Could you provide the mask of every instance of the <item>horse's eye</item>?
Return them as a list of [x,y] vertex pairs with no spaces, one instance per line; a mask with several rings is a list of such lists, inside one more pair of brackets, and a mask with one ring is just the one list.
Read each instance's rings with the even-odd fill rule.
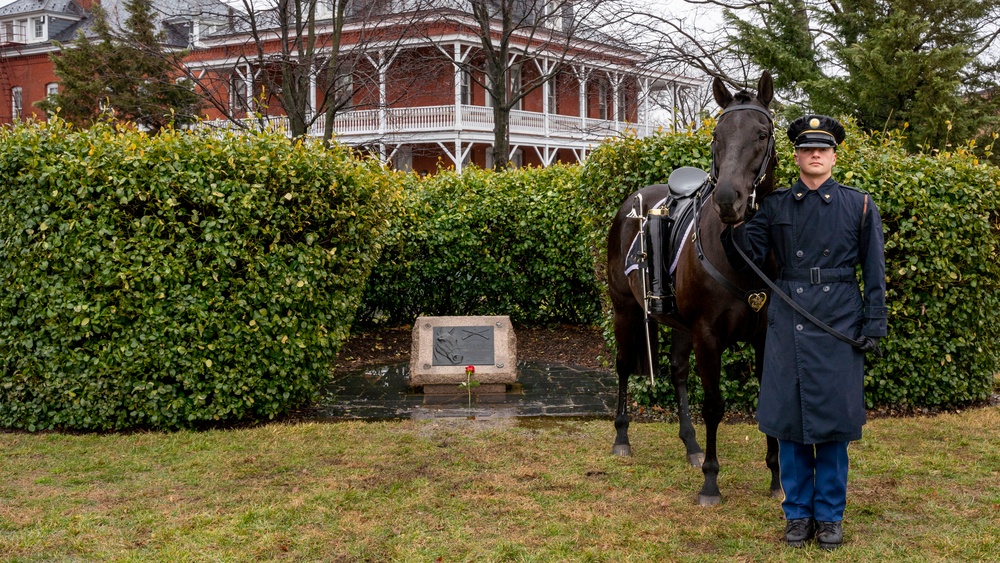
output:
[[764,140],[768,138],[770,134],[766,131],[761,131],[758,136],[758,140]]

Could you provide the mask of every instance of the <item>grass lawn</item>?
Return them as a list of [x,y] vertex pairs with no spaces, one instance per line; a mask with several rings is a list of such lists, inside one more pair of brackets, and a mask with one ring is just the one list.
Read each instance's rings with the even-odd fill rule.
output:
[[0,560],[5,561],[681,561],[996,561],[1000,553],[1000,407],[986,407],[925,418],[874,419],[867,425],[864,439],[852,446],[852,468],[843,548],[829,554],[812,545],[797,551],[782,546],[783,518],[779,503],[768,496],[763,438],[751,424],[726,424],[720,430],[722,506],[705,509],[695,506],[702,473],[686,465],[676,423],[632,424],[633,459],[610,456],[614,431],[610,420],[431,420],[282,424],[223,431],[95,435],[0,433]]

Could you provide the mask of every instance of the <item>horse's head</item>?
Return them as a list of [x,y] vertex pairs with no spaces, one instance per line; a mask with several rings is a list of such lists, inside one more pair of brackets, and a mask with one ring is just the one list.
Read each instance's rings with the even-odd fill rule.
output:
[[715,208],[724,223],[737,223],[750,217],[763,197],[772,191],[774,186],[774,169],[777,161],[774,143],[774,130],[773,119],[768,107],[773,98],[773,83],[770,73],[765,71],[759,81],[756,97],[744,90],[732,94],[717,76],[713,82],[713,92],[716,102],[723,109],[713,133],[712,150],[713,160],[711,176],[716,185],[713,198]]

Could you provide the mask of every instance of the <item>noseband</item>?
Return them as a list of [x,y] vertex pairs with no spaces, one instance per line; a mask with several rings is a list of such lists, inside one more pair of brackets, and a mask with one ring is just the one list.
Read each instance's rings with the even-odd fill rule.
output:
[[[756,191],[766,176],[770,164],[775,152],[774,124],[773,117],[769,110],[757,105],[750,104],[740,105],[731,105],[724,109],[719,118],[719,123],[727,113],[744,110],[752,110],[761,113],[767,117],[770,128],[768,140],[768,144],[748,198],[748,203],[744,213],[745,220],[752,216],[757,209]],[[712,163],[709,178],[710,185],[713,191],[718,179],[718,169],[716,161],[716,142],[713,137],[711,147]]]

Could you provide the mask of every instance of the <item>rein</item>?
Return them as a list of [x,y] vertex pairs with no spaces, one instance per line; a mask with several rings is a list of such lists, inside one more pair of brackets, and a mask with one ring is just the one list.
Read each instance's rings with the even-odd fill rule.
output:
[[[695,206],[694,227],[694,240],[698,258],[705,270],[721,285],[737,298],[745,301],[754,312],[760,312],[767,300],[767,292],[763,290],[744,290],[727,279],[711,262],[704,253],[700,235],[700,221],[701,209],[707,199],[711,197],[718,180],[718,168],[716,162],[716,144],[714,138],[711,146],[712,160],[711,171],[703,186],[699,190]],[[758,206],[756,198],[757,189],[765,178],[774,153],[774,127],[772,114],[762,106],[752,105],[730,106],[723,110],[719,120],[731,111],[752,110],[764,114],[768,119],[771,129],[767,146],[750,194],[744,214],[744,222],[754,215]],[[766,280],[766,277],[757,271],[758,275]]]
[[846,336],[814,316],[789,297],[754,264],[738,245],[734,245],[735,249],[755,273],[769,286],[771,290],[786,302],[792,308],[808,320],[829,334],[850,345],[856,348],[862,347],[863,343],[861,340],[856,340]]
[[[701,192],[695,205],[695,229],[694,240],[698,258],[706,272],[721,285],[737,298],[746,302],[756,314],[762,309],[767,300],[767,292],[763,290],[756,291],[754,290],[746,291],[734,284],[719,271],[714,266],[705,254],[701,243],[700,230],[700,209],[704,203]],[[706,179],[707,194],[706,198],[710,196],[715,184]],[[764,276],[758,271],[758,275],[766,280]]]

